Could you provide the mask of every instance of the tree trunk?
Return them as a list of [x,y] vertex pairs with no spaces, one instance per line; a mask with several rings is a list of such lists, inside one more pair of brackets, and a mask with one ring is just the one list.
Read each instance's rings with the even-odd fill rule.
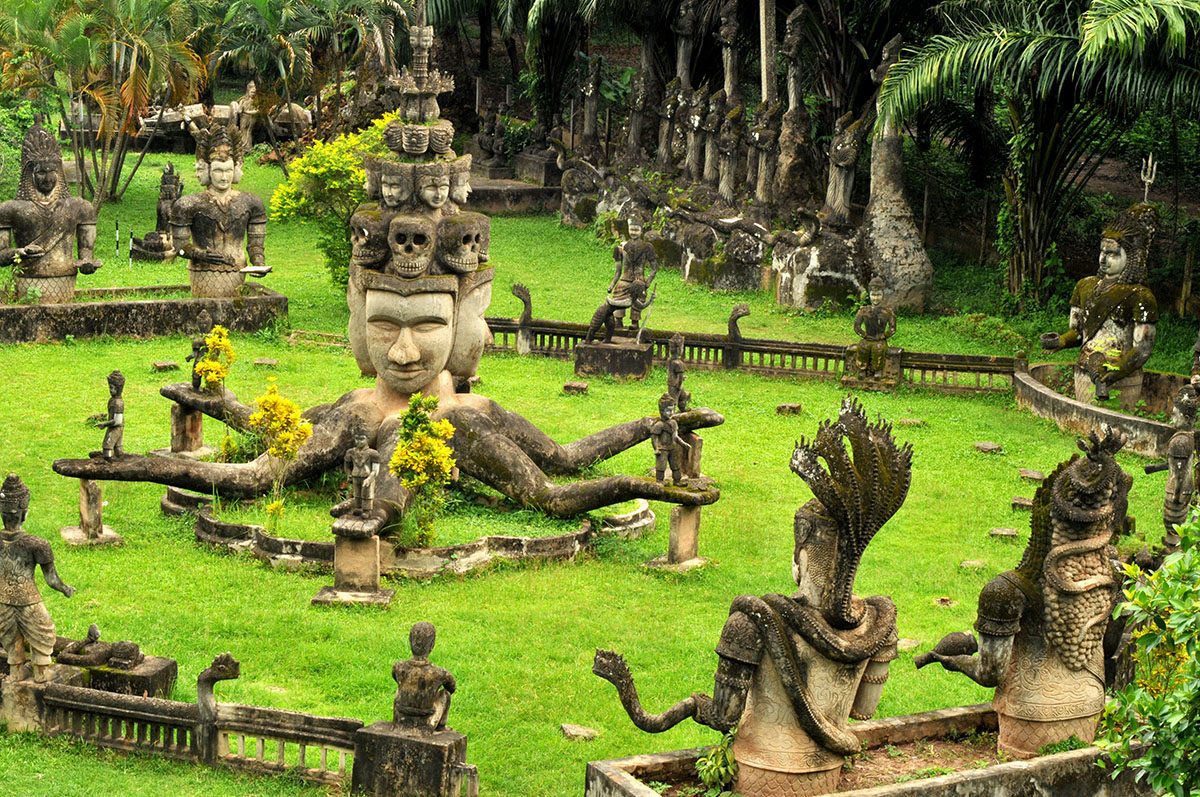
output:
[[769,104],[774,103],[777,98],[776,73],[776,7],[775,0],[759,0],[760,22],[761,97],[763,102]]
[[479,74],[486,74],[490,68],[490,52],[493,40],[493,30],[494,4],[493,0],[482,0],[478,9],[478,17],[480,30],[479,37]]

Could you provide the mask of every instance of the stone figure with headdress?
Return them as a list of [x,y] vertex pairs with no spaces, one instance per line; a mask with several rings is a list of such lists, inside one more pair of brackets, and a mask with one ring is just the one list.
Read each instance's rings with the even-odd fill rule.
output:
[[15,299],[36,298],[39,303],[65,303],[73,300],[77,273],[91,274],[102,264],[93,256],[96,233],[96,211],[88,201],[71,196],[59,145],[39,121],[27,133],[23,141],[20,180],[15,199],[0,203],[0,266],[14,266]]
[[1064,333],[1047,332],[1040,337],[1043,347],[1049,350],[1079,347],[1080,353],[1076,363],[1074,388],[1077,400],[1107,399],[1111,390],[1119,391],[1121,407],[1128,409],[1135,407],[1142,394],[1143,366],[1151,354],[1155,337],[1158,309],[1154,295],[1146,285],[1149,249],[1158,223],[1158,213],[1152,205],[1139,202],[1118,215],[1101,235],[1099,273],[1078,281],[1072,294],[1069,329]]

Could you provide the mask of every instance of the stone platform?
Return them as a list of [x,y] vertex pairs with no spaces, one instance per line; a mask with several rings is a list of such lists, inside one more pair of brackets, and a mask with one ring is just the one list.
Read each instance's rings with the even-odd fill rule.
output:
[[[287,317],[288,298],[261,285],[247,284],[241,295],[231,298],[152,298],[190,291],[187,285],[110,288],[77,291],[75,302],[60,304],[0,304],[0,343],[41,342],[99,336],[148,337],[197,333],[197,318],[206,310],[214,323],[238,332],[252,332],[268,327],[277,319]],[[126,298],[147,296],[151,298]]]
[[581,376],[607,375],[627,379],[643,379],[648,376],[653,364],[653,346],[649,344],[638,344],[629,339],[623,342],[607,343],[579,343],[574,347],[575,361],[575,374]]
[[562,190],[559,186],[541,186],[513,179],[490,179],[473,175],[471,181],[472,191],[469,202],[470,209],[490,216],[501,215],[518,215],[556,212],[560,207]]

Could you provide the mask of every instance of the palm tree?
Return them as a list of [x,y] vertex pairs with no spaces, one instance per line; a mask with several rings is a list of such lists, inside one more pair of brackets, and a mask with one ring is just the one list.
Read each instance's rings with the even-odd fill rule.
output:
[[[889,73],[881,91],[880,124],[912,118],[929,106],[962,91],[995,91],[1002,99],[1002,117],[1009,135],[1007,165],[1003,180],[1006,199],[998,245],[1007,260],[1007,287],[1014,296],[1039,292],[1043,287],[1046,257],[1083,187],[1141,109],[1155,101],[1195,105],[1200,96],[1200,73],[1183,59],[1187,29],[1194,30],[1200,11],[1195,0],[985,0],[947,0],[937,8],[946,30],[908,53]],[[1142,35],[1153,41],[1161,33],[1176,48],[1150,50],[1134,42]],[[1164,32],[1158,24],[1170,20]]]

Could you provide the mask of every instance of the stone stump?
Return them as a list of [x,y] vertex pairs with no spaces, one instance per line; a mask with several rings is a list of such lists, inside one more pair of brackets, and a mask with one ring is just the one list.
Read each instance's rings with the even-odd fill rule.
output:
[[465,763],[467,737],[450,729],[424,732],[398,726],[394,722],[376,722],[356,732],[351,792],[370,797],[392,797],[397,794],[406,797],[458,797],[461,793],[471,797],[478,795],[478,776],[475,767]]
[[707,561],[698,555],[698,539],[701,517],[701,506],[674,506],[671,511],[668,550],[667,554],[657,557],[646,564],[651,568],[679,572],[686,572],[701,566]]
[[621,378],[641,380],[647,377],[653,364],[653,346],[649,344],[640,344],[630,341],[617,343],[581,342],[575,346],[575,375],[582,376],[608,375]]
[[111,528],[103,523],[102,513],[103,505],[102,491],[99,482],[87,479],[80,479],[80,490],[79,507],[80,521],[78,525],[63,527],[60,531],[63,540],[72,545],[120,545],[124,540]]
[[333,532],[335,536],[334,561],[334,586],[322,588],[312,599],[312,605],[356,604],[388,606],[394,594],[394,590],[380,588],[380,564],[379,559],[380,541],[377,534],[383,522],[375,517],[357,517],[349,514],[337,519],[333,525]]

